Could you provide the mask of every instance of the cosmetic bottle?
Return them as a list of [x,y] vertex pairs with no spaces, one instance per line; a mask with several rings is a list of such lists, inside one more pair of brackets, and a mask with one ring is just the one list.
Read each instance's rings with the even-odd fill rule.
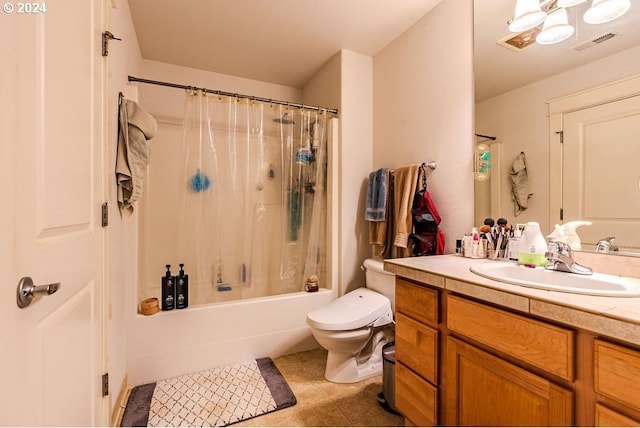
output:
[[182,309],[188,307],[188,275],[185,275],[184,270],[184,264],[180,264],[180,269],[179,274],[176,278],[176,309]]
[[175,307],[175,277],[172,276],[170,270],[170,265],[166,265],[167,270],[164,277],[162,277],[162,311],[173,310]]
[[545,255],[547,248],[547,243],[540,230],[540,225],[536,222],[528,222],[525,227],[519,242],[518,249],[518,264],[522,265],[527,264],[531,264],[537,266],[545,266],[547,262]]
[[509,260],[516,261],[518,260],[518,255],[519,243],[521,236],[521,230],[518,228],[516,228],[512,237],[510,237],[508,241],[507,252],[507,257]]

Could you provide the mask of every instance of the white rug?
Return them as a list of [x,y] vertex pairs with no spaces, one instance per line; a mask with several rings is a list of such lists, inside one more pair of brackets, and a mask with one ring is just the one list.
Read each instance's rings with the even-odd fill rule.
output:
[[262,359],[248,361],[164,380],[134,388],[127,404],[121,426],[148,426],[153,427],[176,426],[224,426],[296,404],[295,397],[281,374],[269,358]]

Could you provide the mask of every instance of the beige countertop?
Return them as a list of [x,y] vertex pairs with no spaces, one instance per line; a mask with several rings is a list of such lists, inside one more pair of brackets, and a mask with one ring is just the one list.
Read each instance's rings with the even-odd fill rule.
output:
[[482,277],[470,271],[472,265],[483,263],[496,263],[488,259],[475,259],[465,258],[458,255],[415,257],[384,260],[384,270],[400,276],[456,292],[460,294],[475,298],[595,333],[640,345],[640,297],[603,297],[544,290],[500,282]]

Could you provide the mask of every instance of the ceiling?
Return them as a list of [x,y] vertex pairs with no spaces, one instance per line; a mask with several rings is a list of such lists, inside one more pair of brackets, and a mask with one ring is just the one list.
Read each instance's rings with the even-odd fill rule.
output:
[[[146,59],[299,88],[303,87],[329,59],[342,49],[373,57],[438,4],[441,0],[158,0],[128,0],[142,56]],[[640,45],[640,1],[632,0],[632,8],[625,16],[609,24],[587,25],[580,18],[590,2],[570,8],[570,22],[577,23],[576,33],[568,40],[552,46],[533,45],[517,53],[495,43],[510,35],[506,23],[513,15],[515,0],[481,0],[475,2],[475,53],[476,101],[483,100],[523,85],[634,46]],[[569,48],[609,31],[616,31],[618,36],[594,47],[577,52]]]
[[[569,22],[577,29],[571,38],[554,45],[543,45],[533,44],[518,52],[496,44],[514,33],[509,33],[507,21],[513,18],[515,0],[476,0],[474,8],[474,54],[475,98],[477,102],[542,79],[630,48],[640,44],[640,1],[632,0],[631,9],[622,17],[609,23],[594,25],[586,24],[582,19],[583,13],[592,5],[589,1],[568,9]],[[571,49],[608,32],[617,32],[616,37],[579,51]],[[548,0],[541,3],[552,3]]]
[[370,56],[374,56],[434,7],[440,0],[128,0],[142,56],[147,59],[299,88],[303,87],[330,58],[343,49]]

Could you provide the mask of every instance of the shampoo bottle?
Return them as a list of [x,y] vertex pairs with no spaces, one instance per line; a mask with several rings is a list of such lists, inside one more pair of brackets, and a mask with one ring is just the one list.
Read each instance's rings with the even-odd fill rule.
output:
[[547,243],[540,230],[540,225],[536,222],[528,222],[525,227],[521,237],[518,248],[518,263],[521,265],[527,265],[544,266],[548,263],[545,254],[547,251]]
[[164,277],[162,277],[162,302],[161,306],[163,311],[175,309],[175,277],[172,276],[170,270],[170,265],[166,265],[167,270]]
[[179,274],[176,278],[176,309],[182,309],[188,307],[188,275],[185,275],[184,270],[184,264],[180,264],[180,269]]

